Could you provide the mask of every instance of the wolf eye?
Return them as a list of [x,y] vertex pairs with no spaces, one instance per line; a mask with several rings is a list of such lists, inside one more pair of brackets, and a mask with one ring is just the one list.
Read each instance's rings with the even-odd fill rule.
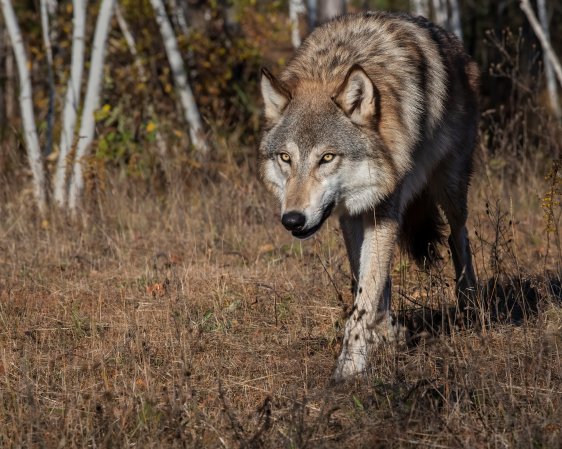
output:
[[289,155],[290,154],[284,153],[280,153],[280,155],[279,156],[282,161],[286,163],[290,163],[291,159]]
[[335,155],[331,153],[327,153],[323,155],[320,161],[321,164],[326,163],[332,162],[334,160],[335,156]]

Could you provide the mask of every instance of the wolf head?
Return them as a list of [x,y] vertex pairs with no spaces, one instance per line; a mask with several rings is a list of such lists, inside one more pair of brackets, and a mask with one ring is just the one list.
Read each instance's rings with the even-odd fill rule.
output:
[[388,194],[394,185],[393,178],[392,160],[378,132],[381,111],[379,93],[372,80],[360,66],[352,66],[343,80],[331,83],[315,80],[300,80],[292,89],[276,79],[266,69],[262,71],[261,88],[264,104],[265,131],[259,148],[259,163],[260,175],[265,185],[281,202],[281,222],[296,237],[304,239],[309,237],[317,231],[332,212],[355,214],[371,209]]

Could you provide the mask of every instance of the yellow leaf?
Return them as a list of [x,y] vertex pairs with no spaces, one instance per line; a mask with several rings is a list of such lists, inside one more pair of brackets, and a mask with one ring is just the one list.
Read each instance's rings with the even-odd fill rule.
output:
[[149,121],[146,126],[146,131],[147,133],[151,133],[156,129],[156,125],[151,121]]

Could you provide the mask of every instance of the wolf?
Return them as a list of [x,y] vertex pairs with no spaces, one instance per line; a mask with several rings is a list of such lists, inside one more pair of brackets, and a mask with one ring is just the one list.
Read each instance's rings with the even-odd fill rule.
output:
[[338,215],[353,277],[354,304],[345,326],[342,347],[333,376],[334,382],[348,379],[366,371],[369,353],[382,341],[394,341],[403,337],[404,330],[397,322],[390,310],[391,280],[389,274],[394,248],[398,243],[423,265],[431,262],[436,256],[435,246],[443,235],[446,218],[450,232],[448,240],[456,274],[456,293],[461,305],[473,296],[476,283],[467,231],[467,195],[478,128],[478,69],[455,36],[421,17],[383,12],[371,12],[342,16],[315,29],[301,45],[278,77],[262,68],[261,89],[264,106],[264,129],[258,152],[259,175],[265,186],[281,203],[281,224],[297,238],[307,239],[317,232],[330,215]]

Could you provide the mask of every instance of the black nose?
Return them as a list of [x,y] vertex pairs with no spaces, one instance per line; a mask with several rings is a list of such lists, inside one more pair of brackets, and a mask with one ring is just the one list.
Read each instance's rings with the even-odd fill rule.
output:
[[306,221],[305,215],[299,212],[293,211],[283,214],[281,220],[282,224],[284,225],[286,229],[292,231],[296,230],[300,230],[304,225]]

